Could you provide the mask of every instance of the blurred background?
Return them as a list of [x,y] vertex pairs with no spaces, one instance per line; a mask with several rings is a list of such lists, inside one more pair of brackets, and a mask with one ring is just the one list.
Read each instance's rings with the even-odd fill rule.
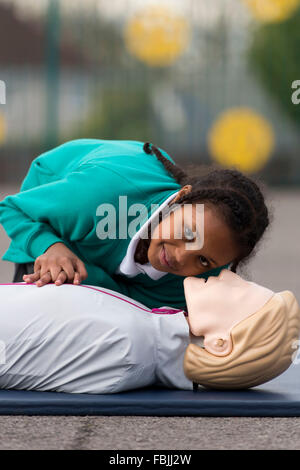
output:
[[[265,182],[274,205],[275,228],[264,251],[254,268],[256,279],[281,284],[284,265],[290,281],[298,288],[298,270],[295,254],[299,254],[300,159],[300,0],[7,0],[0,0],[0,198],[17,191],[33,159],[43,152],[67,140],[85,137],[150,141],[163,148],[182,166],[209,164],[234,167]],[[0,281],[11,277],[11,263],[0,262],[10,271],[0,270]],[[2,235],[0,248],[3,253],[9,241],[1,227]]]
[[0,79],[6,84],[6,105],[0,105],[0,150],[1,168],[0,181],[14,181],[23,177],[31,160],[44,151],[70,139],[85,137],[150,141],[165,149],[181,164],[218,162],[223,165],[235,165],[244,171],[261,174],[268,183],[279,185],[300,184],[300,160],[298,156],[300,139],[300,106],[292,102],[292,94],[300,101],[300,92],[291,87],[300,76],[300,0],[98,0],[0,0]]

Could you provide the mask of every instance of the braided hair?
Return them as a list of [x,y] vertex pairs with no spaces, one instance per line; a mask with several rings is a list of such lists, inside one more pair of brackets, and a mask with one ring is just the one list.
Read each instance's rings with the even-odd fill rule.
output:
[[144,144],[143,149],[147,154],[154,154],[167,170],[181,186],[188,184],[192,186],[191,192],[183,194],[176,202],[177,204],[194,203],[210,203],[218,212],[233,234],[236,243],[240,248],[239,256],[233,262],[230,268],[232,272],[236,272],[237,267],[241,262],[249,259],[250,255],[254,253],[254,249],[264,233],[270,222],[269,215],[262,192],[257,183],[237,170],[233,169],[213,169],[206,175],[199,178],[191,177],[178,166],[174,164],[163,155],[157,147],[148,142]]

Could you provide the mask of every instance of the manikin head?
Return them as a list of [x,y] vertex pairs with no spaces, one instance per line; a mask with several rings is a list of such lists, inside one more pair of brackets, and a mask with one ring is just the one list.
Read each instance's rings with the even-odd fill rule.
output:
[[[184,361],[184,370],[187,377],[194,382],[207,387],[224,389],[249,388],[265,382],[277,376],[289,367],[296,350],[300,333],[300,309],[295,297],[290,291],[275,293],[271,290],[252,282],[247,281],[231,271],[223,269],[218,277],[209,277],[206,283],[204,279],[188,277],[184,281],[184,286],[188,312],[188,321],[190,329],[191,342],[186,351]],[[203,338],[203,347],[199,346],[199,338]]]

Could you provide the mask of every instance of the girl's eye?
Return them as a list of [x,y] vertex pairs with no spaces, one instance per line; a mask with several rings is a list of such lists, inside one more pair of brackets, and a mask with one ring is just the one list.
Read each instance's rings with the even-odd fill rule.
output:
[[207,267],[209,266],[209,262],[208,261],[204,256],[200,256],[199,258],[201,263],[203,266]]
[[187,240],[194,240],[194,235],[192,231],[189,227],[185,227],[184,230],[184,235]]

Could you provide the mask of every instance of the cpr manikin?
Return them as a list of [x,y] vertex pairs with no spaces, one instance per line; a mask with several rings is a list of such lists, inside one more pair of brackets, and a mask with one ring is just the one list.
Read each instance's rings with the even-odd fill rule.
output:
[[49,284],[39,288],[34,284],[17,283],[0,286],[0,389],[16,389],[78,393],[115,393],[155,384],[166,387],[190,390],[193,383],[185,377],[183,369],[183,357],[190,340],[188,324],[182,311],[174,310],[173,314],[166,314],[164,310],[153,311],[138,302],[118,293],[107,289],[84,285],[64,284],[60,286]]
[[206,283],[205,280],[191,277],[184,280],[185,294],[189,316],[189,323],[192,334],[197,337],[204,337],[203,345],[206,350],[212,354],[223,356],[229,354],[232,349],[231,330],[237,324],[262,308],[275,293],[271,290],[251,282],[245,281],[239,276],[228,270],[223,270],[218,277],[209,277]]
[[[228,388],[250,387],[269,380],[284,371],[291,363],[300,330],[300,310],[294,295],[288,291],[277,294],[256,284],[245,281],[233,273],[223,269],[218,278],[209,278],[207,282],[197,278],[185,278],[184,283],[188,313],[163,307],[152,310],[125,296],[110,290],[93,286],[66,284],[59,286],[48,284],[39,289],[35,284],[17,283],[0,285],[0,388],[81,393],[115,393],[152,385],[189,390],[193,390],[193,382],[207,387]],[[196,344],[203,337],[203,348]]]
[[[208,387],[219,388],[246,388],[255,386],[265,382],[277,376],[289,367],[298,345],[298,340],[300,332],[300,309],[295,297],[290,291],[275,293],[269,289],[243,279],[236,274],[228,270],[223,270],[218,277],[210,277],[206,282],[202,279],[190,277],[184,280],[185,295],[187,303],[191,342],[186,351],[184,362],[185,375],[198,384]],[[199,345],[199,338],[203,338],[202,347]]]

